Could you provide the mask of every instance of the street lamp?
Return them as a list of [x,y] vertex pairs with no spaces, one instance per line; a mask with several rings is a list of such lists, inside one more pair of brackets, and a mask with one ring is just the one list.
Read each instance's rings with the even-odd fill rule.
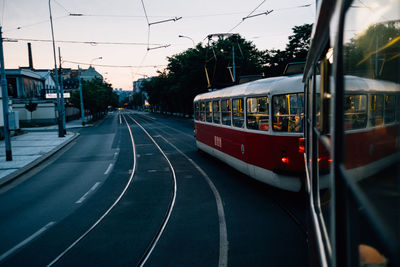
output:
[[93,59],[90,61],[90,67],[92,65],[93,61],[100,59],[102,59],[102,57],[98,57]]
[[64,132],[62,120],[61,115],[62,117],[62,106],[64,106],[64,103],[60,101],[60,90],[58,82],[58,75],[56,59],[56,54],[54,36],[53,23],[52,19],[51,6],[51,0],[49,0],[48,5],[49,5],[50,21],[51,25],[52,43],[53,47],[54,63],[54,70],[56,79],[55,80],[57,96],[58,114],[58,133],[59,137],[64,137]]
[[177,36],[180,38],[185,38],[189,39],[193,42],[193,46],[194,48],[195,44],[194,40],[190,37],[182,35]]

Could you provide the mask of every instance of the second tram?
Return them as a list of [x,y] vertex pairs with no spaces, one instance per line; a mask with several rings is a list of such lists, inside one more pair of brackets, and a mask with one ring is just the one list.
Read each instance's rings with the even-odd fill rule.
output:
[[301,177],[304,177],[303,155],[304,151],[303,126],[304,114],[304,88],[301,75],[274,77],[229,87],[224,89],[213,91],[196,96],[194,100],[195,128],[196,141],[198,148],[218,158],[242,172],[258,180],[279,188],[291,191],[300,191],[302,184]]

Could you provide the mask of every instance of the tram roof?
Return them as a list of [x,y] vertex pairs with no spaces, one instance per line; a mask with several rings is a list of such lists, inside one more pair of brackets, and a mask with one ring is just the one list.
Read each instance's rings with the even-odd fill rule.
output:
[[284,76],[269,78],[262,79],[255,81],[238,85],[232,86],[222,89],[197,95],[194,100],[195,101],[205,100],[207,99],[226,98],[244,96],[258,95],[275,94],[284,94],[291,93],[304,92],[304,86],[302,82],[302,75],[294,75],[292,76]]
[[345,84],[346,92],[363,92],[367,93],[372,92],[400,92],[400,85],[396,83],[388,81],[372,79],[365,78],[361,78],[356,76],[352,76],[348,75],[350,76],[344,76],[344,80]]

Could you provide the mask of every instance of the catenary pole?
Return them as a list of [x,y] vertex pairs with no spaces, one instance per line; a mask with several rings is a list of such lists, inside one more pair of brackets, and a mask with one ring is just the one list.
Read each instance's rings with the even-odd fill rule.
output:
[[49,5],[50,21],[51,26],[52,42],[53,49],[54,65],[55,80],[57,96],[58,114],[57,118],[58,120],[58,136],[60,137],[64,137],[64,133],[61,115],[62,115],[62,112],[60,98],[60,90],[58,80],[58,75],[56,57],[56,51],[55,47],[54,34],[52,18],[51,5],[51,0],[49,0],[48,5]]
[[79,65],[78,66],[78,79],[79,83],[80,97],[80,104],[81,112],[82,126],[85,126],[85,119],[84,110],[83,97],[82,88],[81,77],[81,73]]
[[1,75],[1,85],[2,99],[3,111],[4,125],[4,129],[6,156],[6,161],[12,161],[12,155],[11,144],[9,128],[9,122],[8,113],[9,115],[8,108],[9,110],[8,95],[7,82],[5,72],[4,62],[3,43],[2,32],[2,28],[0,25],[0,53]]
[[62,63],[61,56],[60,47],[58,47],[59,54],[60,78],[60,91],[61,100],[60,98],[61,104],[61,116],[62,120],[63,130],[64,136],[66,133],[66,115],[65,108],[64,93],[63,84],[62,67]]

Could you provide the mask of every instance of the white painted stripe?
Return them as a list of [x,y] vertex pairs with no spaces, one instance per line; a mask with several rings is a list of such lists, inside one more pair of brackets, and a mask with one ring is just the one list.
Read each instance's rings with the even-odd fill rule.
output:
[[115,152],[114,154],[114,158],[112,159],[116,160],[117,156],[118,156],[119,152]]
[[194,161],[178,148],[162,136],[161,137],[162,139],[177,151],[189,161],[201,174],[205,179],[209,185],[213,193],[216,200],[218,217],[219,217],[219,231],[220,235],[219,242],[220,240],[219,247],[219,260],[218,267],[224,267],[228,265],[228,254],[229,244],[227,235],[227,231],[226,222],[222,200],[219,193],[217,189],[209,177]]
[[104,173],[104,175],[108,175],[111,170],[113,166],[113,165],[111,162],[108,167]]
[[21,248],[26,245],[34,239],[43,233],[47,230],[53,225],[56,223],[53,221],[51,222],[50,222],[46,225],[30,236],[15,246],[11,249],[6,252],[0,256],[0,262],[4,260],[6,258],[14,253]]
[[94,191],[98,186],[100,183],[101,182],[96,182],[88,192],[87,192],[77,201],[74,203],[78,204],[82,203],[90,193]]
[[124,116],[124,118],[125,122],[129,131],[131,139],[133,154],[133,159],[134,157],[132,172],[130,176],[129,180],[126,185],[122,192],[112,205],[109,208],[89,229],[67,248],[52,261],[46,266],[52,266],[56,263],[66,254],[74,247],[93,230],[110,212],[119,202],[124,194],[125,194],[133,179],[133,177],[135,173],[137,160],[136,159],[136,150],[135,143],[133,137],[132,132],[127,121]]
[[122,117],[120,113],[119,116],[120,126],[122,123],[122,118],[120,117]]

